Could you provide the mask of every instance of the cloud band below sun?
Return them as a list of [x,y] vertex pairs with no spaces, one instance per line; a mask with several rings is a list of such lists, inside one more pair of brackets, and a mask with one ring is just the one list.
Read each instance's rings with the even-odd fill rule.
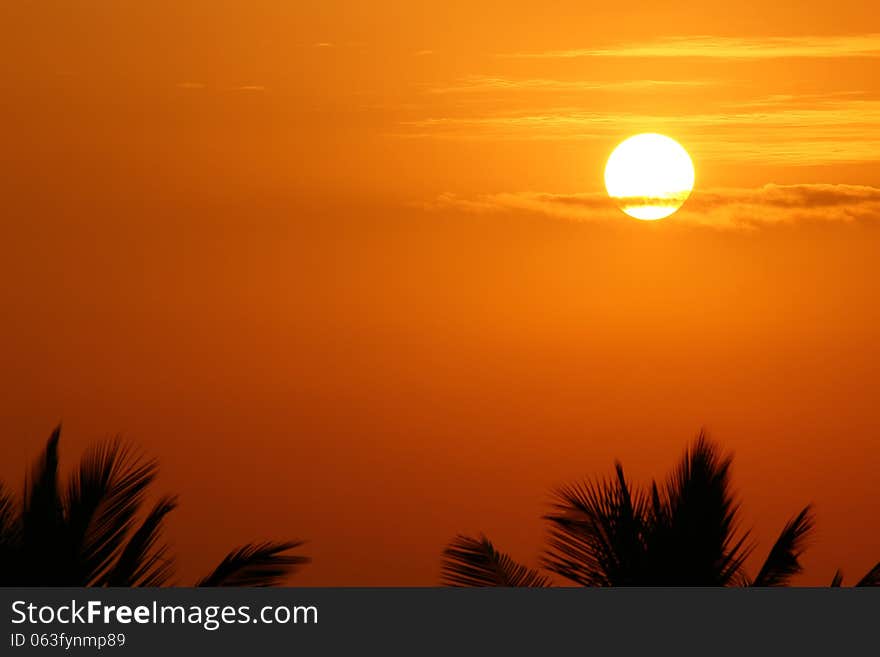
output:
[[629,43],[596,48],[579,48],[529,53],[525,52],[499,55],[514,58],[566,59],[586,57],[637,58],[702,58],[735,59],[821,58],[860,57],[880,57],[880,35],[874,33],[849,35],[752,37],[731,37],[704,35],[663,37],[643,42]]
[[[726,188],[694,191],[684,206],[665,221],[679,224],[723,228],[751,228],[797,222],[839,222],[870,221],[880,218],[880,188],[854,185],[809,184],[787,185],[768,184],[757,188]],[[514,212],[535,214],[564,220],[601,222],[625,219],[616,207],[616,202],[603,192],[572,194],[558,194],[533,192],[491,194],[470,198],[449,194],[442,195],[427,205],[433,209],[451,208],[474,213],[493,213]]]

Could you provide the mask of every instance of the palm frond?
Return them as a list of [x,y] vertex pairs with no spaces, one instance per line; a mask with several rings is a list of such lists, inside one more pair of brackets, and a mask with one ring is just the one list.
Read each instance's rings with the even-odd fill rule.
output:
[[289,542],[267,542],[245,545],[229,553],[211,574],[199,581],[195,586],[204,587],[231,586],[272,586],[280,584],[286,576],[295,571],[297,567],[310,561],[308,557],[284,554],[283,553],[301,546],[303,541],[293,541]]
[[18,514],[14,498],[3,482],[0,482],[0,545],[7,545],[17,543],[18,527]]
[[616,479],[561,486],[555,493],[554,512],[544,517],[550,524],[548,546],[542,561],[547,569],[584,586],[640,585],[646,582],[644,541],[645,517],[649,503],[646,495],[631,493],[620,464],[616,464]]
[[122,586],[131,587],[148,586],[152,587],[164,585],[173,573],[173,562],[167,555],[167,546],[158,544],[165,516],[177,507],[176,497],[166,496],[159,500],[140,526],[132,535],[118,559],[101,583],[108,586]]
[[153,481],[157,472],[157,463],[153,460],[143,461],[117,439],[92,446],[82,457],[78,469],[70,478],[66,497],[67,517],[67,535],[79,586],[86,586],[98,581],[119,557],[128,534],[134,529],[136,515],[143,501],[146,489]]
[[20,575],[33,586],[70,584],[65,575],[69,570],[69,555],[65,552],[63,503],[59,493],[58,478],[58,446],[61,429],[60,424],[52,432],[41,455],[33,466],[30,477],[26,478],[21,517],[22,562]]
[[13,586],[16,582],[17,572],[19,568],[18,557],[20,553],[19,546],[20,535],[19,528],[19,516],[15,499],[2,482],[0,482],[0,586]]
[[61,428],[59,424],[53,431],[49,438],[43,451],[32,468],[30,478],[26,478],[23,502],[23,519],[27,525],[25,529],[30,532],[35,532],[42,526],[48,524],[54,527],[61,523],[62,515],[62,504],[58,489],[58,446]]
[[830,587],[834,588],[842,586],[843,578],[843,573],[839,568],[835,573],[831,582]]
[[465,587],[550,587],[550,580],[536,571],[514,561],[510,556],[495,549],[490,540],[484,536],[477,539],[463,535],[457,535],[443,552],[442,573],[442,582],[444,586]]
[[878,563],[855,585],[858,587],[873,587],[880,586],[880,563]]
[[814,526],[814,520],[811,507],[808,505],[796,516],[787,523],[770,552],[764,564],[753,582],[752,586],[785,586],[791,578],[802,571],[802,566],[799,560]]
[[746,544],[748,532],[737,538],[739,505],[733,494],[730,481],[731,455],[721,453],[720,448],[708,438],[705,432],[700,432],[693,446],[687,450],[666,484],[661,505],[664,510],[664,517],[653,521],[649,538],[649,551],[652,556],[652,569],[661,579],[656,584],[702,586],[723,586],[736,582],[740,577],[743,564],[751,550]]

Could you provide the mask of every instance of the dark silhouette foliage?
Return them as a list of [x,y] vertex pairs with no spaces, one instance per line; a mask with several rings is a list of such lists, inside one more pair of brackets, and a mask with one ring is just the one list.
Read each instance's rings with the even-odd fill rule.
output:
[[[59,426],[53,432],[27,478],[20,503],[0,481],[0,586],[159,586],[169,583],[173,573],[173,561],[162,538],[165,517],[178,506],[176,498],[168,496],[160,498],[145,515],[141,514],[149,487],[154,482],[158,469],[156,460],[142,458],[119,440],[100,443],[87,450],[64,487],[60,482],[58,449],[61,431]],[[299,566],[308,562],[308,558],[288,553],[303,543],[295,542],[248,544],[231,551],[213,573],[199,582],[203,586],[269,586],[279,583]]]
[[[545,518],[549,524],[549,534],[542,565],[549,571],[582,586],[785,586],[803,569],[800,560],[815,523],[810,505],[805,507],[787,523],[754,579],[749,578],[743,567],[752,550],[748,532],[739,530],[740,506],[733,493],[730,478],[732,458],[701,432],[665,482],[642,489],[627,482],[621,464],[616,464],[614,477],[607,480],[590,480],[562,486],[555,492],[551,511]],[[530,576],[498,583],[494,563],[487,554],[498,554],[486,538],[477,540],[459,535],[446,549],[442,575],[444,584],[464,586],[531,586],[548,584],[539,573],[517,564],[503,554],[505,572],[529,572]],[[862,582],[880,579],[880,565],[865,577]]]
[[445,550],[442,568],[444,582],[450,586],[473,587],[545,587],[550,585],[549,579],[534,570],[518,564],[506,554],[498,552],[487,538],[483,537],[476,539],[459,534]]
[[308,558],[297,555],[284,554],[302,545],[301,541],[278,543],[268,542],[246,545],[228,554],[212,573],[198,582],[197,586],[203,587],[222,586],[269,586],[280,583],[290,570],[308,562]]
[[[877,563],[871,570],[856,583],[855,587],[873,587],[880,586],[880,563]],[[838,587],[843,585],[843,575],[842,571],[838,569],[836,572],[830,585],[832,587]]]

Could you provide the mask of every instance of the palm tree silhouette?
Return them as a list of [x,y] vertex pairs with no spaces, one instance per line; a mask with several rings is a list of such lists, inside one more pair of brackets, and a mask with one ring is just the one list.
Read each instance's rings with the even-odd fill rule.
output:
[[[626,481],[622,467],[618,462],[614,479],[565,485],[555,492],[552,512],[544,517],[550,523],[549,540],[541,563],[547,570],[582,586],[782,586],[803,569],[799,560],[814,523],[810,505],[805,507],[787,523],[755,578],[749,578],[743,567],[753,548],[747,542],[749,533],[738,530],[739,505],[732,494],[730,482],[731,455],[725,455],[702,431],[663,486],[652,483],[649,489],[635,488]],[[442,565],[442,583],[452,586],[548,586],[548,578],[497,551],[488,539],[459,535],[445,548]]]
[[[854,585],[857,587],[875,587],[880,586],[880,563],[878,563],[864,576]],[[838,569],[835,574],[830,585],[832,587],[841,587],[843,583],[843,575],[842,571]]]
[[537,571],[517,563],[508,555],[497,550],[488,538],[482,536],[478,539],[458,534],[445,550],[442,567],[444,583],[453,586],[476,587],[547,587],[551,585],[550,579]]
[[[61,431],[59,427],[54,430],[26,482],[20,505],[0,481],[0,586],[160,586],[168,583],[173,573],[173,562],[161,537],[164,518],[177,507],[176,497],[161,497],[143,518],[139,520],[147,490],[157,474],[157,461],[143,459],[118,440],[98,444],[87,451],[63,489],[58,474],[58,445]],[[198,582],[196,586],[274,586],[309,558],[288,553],[302,545],[301,541],[249,543],[229,553],[213,572]]]

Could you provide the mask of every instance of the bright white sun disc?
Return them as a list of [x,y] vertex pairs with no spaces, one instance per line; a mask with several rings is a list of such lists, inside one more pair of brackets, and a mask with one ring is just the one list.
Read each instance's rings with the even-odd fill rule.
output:
[[605,184],[609,196],[614,199],[625,213],[637,219],[654,220],[665,218],[680,208],[692,191],[695,178],[693,163],[688,153],[678,142],[664,135],[653,133],[645,133],[630,137],[616,147],[609,158],[605,168]]

